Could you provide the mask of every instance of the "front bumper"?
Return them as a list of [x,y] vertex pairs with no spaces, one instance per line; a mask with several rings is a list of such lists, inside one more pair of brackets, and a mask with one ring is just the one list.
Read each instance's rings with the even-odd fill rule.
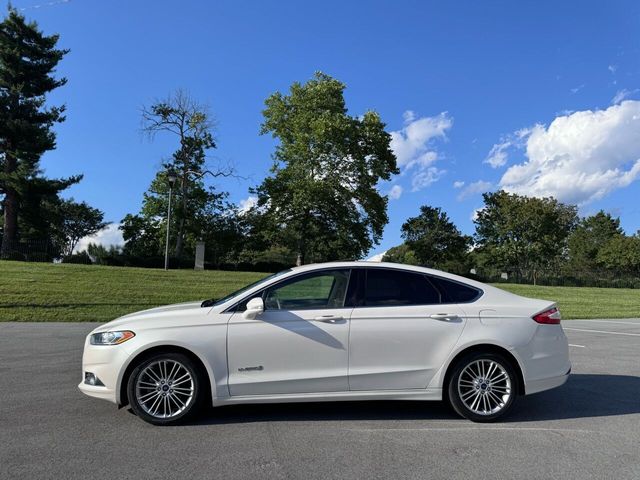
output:
[[[82,380],[78,386],[81,392],[89,396],[106,400],[117,404],[119,400],[119,386],[126,363],[129,357],[129,353],[125,348],[124,344],[111,346],[91,345],[87,337],[84,348],[82,364]],[[85,372],[93,373],[103,384],[103,386],[92,385],[85,383]]]

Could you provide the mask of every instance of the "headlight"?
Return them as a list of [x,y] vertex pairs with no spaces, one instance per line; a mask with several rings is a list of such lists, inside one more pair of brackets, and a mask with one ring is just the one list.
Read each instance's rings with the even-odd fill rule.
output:
[[107,332],[104,332],[92,334],[90,337],[90,344],[95,345],[115,345],[120,344],[134,337],[135,336],[134,332],[130,331],[111,331]]

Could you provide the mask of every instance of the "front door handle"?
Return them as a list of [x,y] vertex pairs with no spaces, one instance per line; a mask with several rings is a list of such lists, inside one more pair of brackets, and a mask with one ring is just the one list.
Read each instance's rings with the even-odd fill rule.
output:
[[316,317],[313,320],[325,323],[338,323],[343,321],[345,319],[341,316],[329,315],[324,315]]
[[460,317],[456,314],[452,313],[439,313],[435,314],[431,314],[429,317],[436,320],[445,321],[452,321],[457,319]]

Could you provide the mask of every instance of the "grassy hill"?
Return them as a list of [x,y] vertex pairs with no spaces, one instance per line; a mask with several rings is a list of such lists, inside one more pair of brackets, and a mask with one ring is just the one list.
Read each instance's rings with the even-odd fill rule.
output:
[[53,264],[0,261],[0,321],[107,321],[128,313],[166,304],[221,297],[266,275],[262,273],[182,270],[170,270],[62,264]]
[[[49,264],[0,261],[0,321],[107,321],[128,313],[160,305],[211,298],[219,298],[266,275],[265,273],[245,272],[174,270],[170,271],[151,269],[60,264]],[[640,290],[561,287],[550,287],[504,284],[499,287],[524,296],[553,300],[559,303],[564,318],[613,318],[640,317]]]

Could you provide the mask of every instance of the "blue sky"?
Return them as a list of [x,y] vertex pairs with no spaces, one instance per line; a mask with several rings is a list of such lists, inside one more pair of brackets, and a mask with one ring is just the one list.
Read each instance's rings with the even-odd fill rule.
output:
[[175,147],[168,137],[151,142],[140,135],[140,107],[181,87],[198,99],[209,104],[217,120],[218,160],[233,163],[246,180],[226,179],[217,183],[236,203],[248,199],[248,189],[268,173],[274,141],[258,134],[264,99],[274,91],[286,91],[292,81],[305,81],[318,69],[347,83],[346,96],[350,114],[358,115],[371,108],[379,112],[392,135],[403,173],[379,187],[383,193],[393,192],[383,242],[370,253],[380,252],[400,242],[400,224],[424,203],[444,208],[463,232],[473,233],[472,213],[482,205],[480,192],[501,187],[531,195],[551,194],[578,204],[585,215],[602,208],[620,216],[628,234],[640,229],[640,91],[640,3],[636,1],[436,2],[350,2],[184,1],[14,0],[12,4],[49,33],[60,32],[62,46],[71,50],[58,69],[70,82],[50,97],[49,101],[68,104],[68,120],[58,127],[58,149],[45,155],[42,164],[49,177],[85,173],[85,179],[67,193],[104,210],[109,221],[118,222],[126,213],[138,211],[143,195],[161,162]]

